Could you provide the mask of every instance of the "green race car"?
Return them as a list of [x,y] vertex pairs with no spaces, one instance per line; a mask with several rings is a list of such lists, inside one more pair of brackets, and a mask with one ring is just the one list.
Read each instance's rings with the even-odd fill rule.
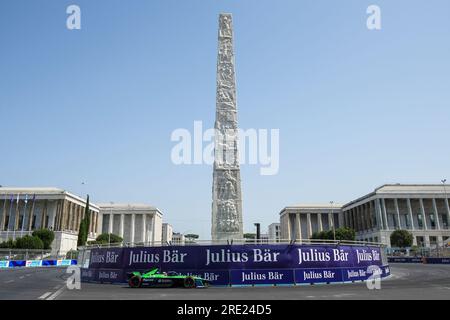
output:
[[173,271],[167,272],[162,272],[156,267],[142,273],[137,271],[133,272],[127,273],[127,277],[128,283],[131,288],[139,288],[143,286],[156,287],[173,287],[196,288],[204,288],[208,286],[209,282],[202,278],[197,276],[193,276],[183,275]]

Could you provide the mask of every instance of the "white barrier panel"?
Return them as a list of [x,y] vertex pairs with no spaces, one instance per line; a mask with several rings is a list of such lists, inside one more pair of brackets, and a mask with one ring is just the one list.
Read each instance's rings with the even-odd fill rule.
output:
[[61,260],[57,260],[57,266],[70,266],[72,261],[73,260],[69,260],[63,259],[65,260],[59,259]]
[[26,267],[41,267],[42,265],[42,260],[27,260],[26,263]]
[[0,268],[9,268],[9,261],[0,261]]

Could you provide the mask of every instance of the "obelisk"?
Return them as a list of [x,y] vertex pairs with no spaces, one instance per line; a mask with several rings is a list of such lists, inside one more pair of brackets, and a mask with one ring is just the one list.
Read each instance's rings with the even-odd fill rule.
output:
[[233,44],[233,37],[232,18],[231,14],[219,14],[218,48],[217,75],[216,110],[215,135],[213,181],[212,226],[212,240],[220,240],[243,239],[243,227],[240,170],[239,161],[236,92]]

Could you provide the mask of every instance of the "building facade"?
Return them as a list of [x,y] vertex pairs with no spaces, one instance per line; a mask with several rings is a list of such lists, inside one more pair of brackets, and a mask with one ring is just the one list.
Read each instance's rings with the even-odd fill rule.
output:
[[180,233],[176,233],[174,232],[172,236],[172,244],[175,245],[184,245],[186,240],[184,235]]
[[342,206],[338,204],[329,204],[325,205],[319,204],[300,204],[298,205],[290,206],[283,209],[280,213],[280,220],[281,238],[284,240],[295,240],[310,239],[315,232],[330,230],[334,227],[338,228],[343,225],[341,210]]
[[[84,217],[86,205],[86,200],[79,197],[64,190],[55,188],[8,188],[2,187],[0,190],[0,241],[4,241],[8,239],[14,239],[31,233],[35,230],[46,228],[55,231],[55,239],[52,244],[52,250],[54,254],[59,254],[63,255],[68,251],[77,247],[77,241],[80,222]],[[90,221],[88,240],[94,240],[99,230],[99,218],[100,220],[99,208],[94,204],[90,203],[89,207]]]
[[450,237],[450,231],[449,227],[450,215],[449,202],[445,187],[441,185],[422,185],[390,184],[379,187],[370,193],[347,204],[342,207],[344,224],[357,232],[357,240],[363,240],[383,243],[390,246],[390,234],[396,229],[406,229],[414,235],[414,245],[426,247],[442,246],[445,240]]
[[442,246],[450,237],[450,212],[448,194],[444,185],[409,184],[386,184],[366,195],[344,205],[299,205],[284,208],[280,214],[281,238],[290,240],[309,239],[314,232],[332,229],[333,217],[337,228],[342,227],[353,228],[356,232],[356,239],[362,241],[382,243],[390,247],[390,235],[394,230],[405,229],[411,232],[413,236],[413,245],[428,247]]
[[280,223],[273,223],[268,226],[268,239],[273,242],[278,242],[281,238],[281,232]]
[[166,244],[172,242],[173,232],[173,228],[170,224],[166,223],[163,223],[162,226],[162,240],[163,244]]
[[160,243],[162,240],[162,213],[158,208],[143,204],[117,204],[111,203],[109,204],[100,204],[99,206],[102,219],[101,224],[102,233],[112,233],[118,235],[123,238],[125,243],[129,243],[133,244],[138,243]]

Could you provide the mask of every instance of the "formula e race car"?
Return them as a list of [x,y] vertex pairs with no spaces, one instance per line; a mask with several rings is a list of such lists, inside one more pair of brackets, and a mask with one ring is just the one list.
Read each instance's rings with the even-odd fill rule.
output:
[[137,271],[133,272],[127,273],[127,277],[128,283],[131,288],[139,288],[143,286],[168,288],[166,287],[200,288],[204,288],[208,286],[209,282],[201,277],[184,275],[178,273],[173,271],[167,272],[162,272],[156,267],[141,273]]

